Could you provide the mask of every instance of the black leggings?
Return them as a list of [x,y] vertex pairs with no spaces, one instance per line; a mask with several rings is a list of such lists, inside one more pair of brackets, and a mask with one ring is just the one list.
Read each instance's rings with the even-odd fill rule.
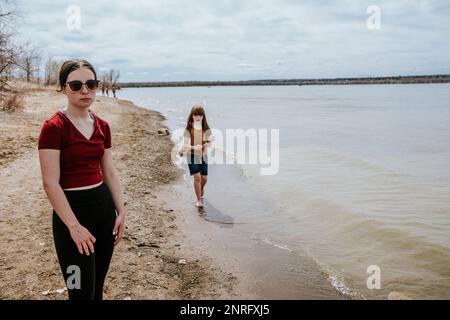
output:
[[88,256],[84,253],[80,254],[76,245],[72,238],[66,225],[64,224],[55,211],[53,211],[53,233],[55,246],[60,265],[68,291],[70,300],[101,300],[103,295],[103,286],[113,253],[115,237],[113,232],[116,216],[115,207],[111,193],[106,183],[104,182],[99,186],[88,190],[64,191],[70,205],[80,224],[89,230],[89,231],[96,239],[94,246],[94,253]]

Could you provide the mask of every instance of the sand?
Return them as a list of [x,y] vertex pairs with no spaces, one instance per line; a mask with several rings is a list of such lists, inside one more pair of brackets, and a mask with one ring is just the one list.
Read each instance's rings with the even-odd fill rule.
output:
[[[179,181],[182,172],[173,165],[170,158],[172,147],[170,136],[158,134],[158,130],[165,127],[164,118],[160,113],[135,106],[129,101],[98,96],[91,109],[110,124],[113,137],[113,158],[121,180],[127,212],[125,233],[122,242],[116,247],[105,285],[104,299],[232,299],[240,296],[236,290],[237,278],[221,266],[205,252],[189,245],[189,230],[184,230],[179,217],[193,213],[192,209],[186,211],[180,210],[180,205],[175,209],[170,205],[173,200],[167,198],[171,185]],[[67,299],[67,294],[54,247],[51,226],[51,207],[42,186],[36,143],[42,122],[67,103],[65,97],[53,89],[28,89],[25,98],[24,109],[15,113],[0,112],[0,179],[1,183],[0,202],[0,299]]]

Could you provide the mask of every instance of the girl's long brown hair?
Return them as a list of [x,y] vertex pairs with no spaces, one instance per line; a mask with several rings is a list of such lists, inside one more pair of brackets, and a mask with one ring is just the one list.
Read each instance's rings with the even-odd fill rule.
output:
[[194,105],[191,110],[187,120],[186,130],[190,133],[193,125],[193,116],[196,115],[203,115],[202,124],[202,128],[203,132],[204,132],[210,129],[209,125],[208,125],[204,109],[202,106],[198,105]]

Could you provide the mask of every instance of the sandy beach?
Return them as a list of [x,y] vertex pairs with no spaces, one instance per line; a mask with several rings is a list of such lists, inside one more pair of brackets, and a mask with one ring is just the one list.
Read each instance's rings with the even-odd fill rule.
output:
[[[189,230],[183,230],[182,216],[192,214],[195,218],[195,210],[190,207],[186,210],[173,207],[171,187],[180,177],[182,172],[172,164],[170,157],[172,146],[170,135],[159,134],[158,130],[164,128],[164,117],[158,112],[141,108],[128,101],[98,96],[91,109],[110,124],[113,135],[113,152],[115,165],[120,175],[127,210],[126,229],[122,242],[116,247],[105,286],[104,299],[227,299],[240,297],[236,290],[237,278],[206,253],[190,245]],[[36,143],[42,122],[67,103],[65,97],[54,89],[33,88],[26,91],[23,110],[13,113],[0,112],[0,176],[2,191],[0,195],[0,268],[1,272],[0,299],[67,299],[67,294],[55,252],[51,228],[51,207],[42,186]]]
[[[450,48],[443,39],[450,29],[449,5],[442,0],[424,1],[328,4],[309,1],[265,1],[255,6],[247,1],[208,2],[158,1],[20,1],[0,0],[0,300],[67,300],[69,281],[86,289],[86,298],[97,298],[102,284],[104,300],[181,300],[180,304],[207,305],[207,300],[229,301],[241,307],[238,317],[250,311],[239,301],[306,300],[450,300]],[[50,151],[44,154],[45,191],[37,146],[56,149],[62,143],[70,147],[61,155],[63,189],[107,181],[120,214],[113,227],[115,215],[111,201],[80,202],[76,223],[72,215],[60,217],[70,228],[70,237],[53,211],[64,212],[67,205],[55,189],[55,159]],[[49,121],[39,137],[45,121],[67,106],[71,128]],[[103,176],[94,167],[102,153],[97,147],[108,146],[112,137],[113,169],[110,154],[102,159]],[[76,243],[86,253],[94,251],[96,259],[76,259],[67,248]],[[70,108],[86,106],[99,117],[90,119]],[[99,200],[95,190],[72,194]],[[111,235],[123,238],[111,255]],[[198,152],[203,160],[192,163],[190,155]],[[69,201],[75,210],[78,201]]]

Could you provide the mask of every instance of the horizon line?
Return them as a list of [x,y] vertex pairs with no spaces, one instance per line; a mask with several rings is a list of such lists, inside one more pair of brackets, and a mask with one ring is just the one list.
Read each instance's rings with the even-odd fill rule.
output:
[[365,80],[388,79],[415,78],[450,78],[450,74],[424,74],[420,75],[407,75],[385,76],[369,76],[355,77],[319,78],[275,78],[257,79],[235,80],[182,80],[160,81],[134,81],[118,82],[118,84],[137,83],[175,83],[198,82],[206,83],[229,82],[247,82],[270,81],[320,81],[353,80]]

